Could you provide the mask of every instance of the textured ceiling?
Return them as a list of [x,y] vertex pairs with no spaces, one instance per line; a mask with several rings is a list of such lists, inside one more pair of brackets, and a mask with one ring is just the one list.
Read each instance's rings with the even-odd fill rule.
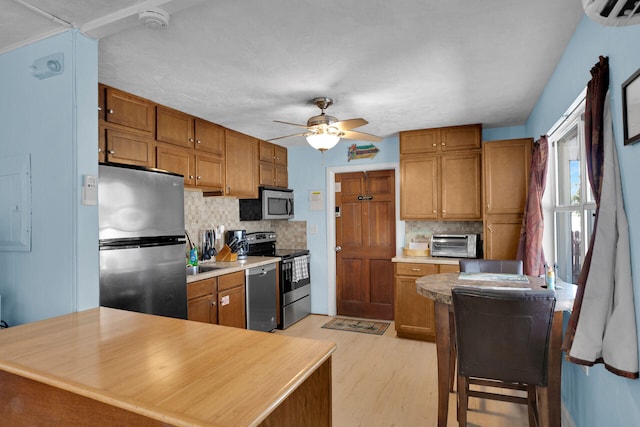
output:
[[[300,124],[320,112],[309,100],[322,95],[335,99],[327,113],[341,119],[363,117],[370,123],[358,130],[386,137],[402,130],[482,122],[487,127],[522,125],[533,108],[583,14],[581,0],[349,0],[241,0],[128,1],[124,0],[1,0],[0,52],[74,26],[99,41],[99,81],[262,139],[297,133],[300,128],[272,122],[276,119]],[[159,7],[171,13],[169,26],[158,31],[139,24],[137,11]],[[304,144],[304,138],[279,139],[278,143],[290,146]]]

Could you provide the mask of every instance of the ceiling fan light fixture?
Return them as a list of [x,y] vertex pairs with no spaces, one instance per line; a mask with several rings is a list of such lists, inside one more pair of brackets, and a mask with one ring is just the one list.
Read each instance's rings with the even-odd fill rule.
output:
[[316,133],[306,136],[306,140],[313,148],[322,152],[330,149],[334,147],[339,142],[340,138],[338,135],[334,135],[327,133]]

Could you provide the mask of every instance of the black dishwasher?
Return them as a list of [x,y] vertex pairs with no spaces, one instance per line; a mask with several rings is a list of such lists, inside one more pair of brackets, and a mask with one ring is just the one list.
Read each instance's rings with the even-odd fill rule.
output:
[[264,266],[256,267],[245,270],[246,278],[246,315],[247,329],[252,330],[269,332],[276,328],[276,275],[277,271],[276,264],[272,263]]

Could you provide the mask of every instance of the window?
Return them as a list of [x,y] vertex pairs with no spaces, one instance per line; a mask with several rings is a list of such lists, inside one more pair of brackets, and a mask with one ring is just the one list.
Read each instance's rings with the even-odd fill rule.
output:
[[550,141],[552,149],[552,156],[555,160],[555,173],[553,215],[555,233],[554,240],[555,257],[558,267],[558,277],[567,282],[576,283],[582,266],[592,232],[596,206],[593,197],[586,169],[584,135],[584,99],[582,95],[577,102],[573,105],[566,117],[550,134]]

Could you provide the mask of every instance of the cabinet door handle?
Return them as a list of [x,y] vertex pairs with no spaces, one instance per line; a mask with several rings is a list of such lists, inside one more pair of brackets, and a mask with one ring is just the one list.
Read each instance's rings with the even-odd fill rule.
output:
[[437,144],[435,143],[432,144],[433,147],[437,147]]
[[102,107],[98,106],[98,111],[102,111]]
[[445,214],[446,214],[446,210],[442,210],[442,213]]
[[197,176],[196,179],[199,180],[203,178],[201,176]]
[[436,214],[438,212],[434,209],[432,213]]
[[108,150],[108,153],[111,154],[115,154],[115,150]]
[[188,141],[192,143],[194,142],[194,139],[192,138],[188,138]]
[[211,304],[212,306],[216,306],[217,305],[217,301],[213,300],[211,300]]
[[447,144],[444,142],[442,142],[441,145],[444,146]]
[[106,111],[110,114],[113,114],[114,112],[114,110],[113,109],[109,109]]
[[198,144],[201,144],[201,141],[200,140],[196,140],[197,145]]
[[98,148],[98,153],[101,153],[103,150],[100,148]]
[[411,271],[418,272],[422,271],[421,270],[421,268],[415,268],[415,267],[411,269]]
[[189,175],[189,179],[193,179],[195,177],[193,175]]
[[487,228],[490,232],[494,231],[492,230],[492,226],[490,225],[488,225]]

